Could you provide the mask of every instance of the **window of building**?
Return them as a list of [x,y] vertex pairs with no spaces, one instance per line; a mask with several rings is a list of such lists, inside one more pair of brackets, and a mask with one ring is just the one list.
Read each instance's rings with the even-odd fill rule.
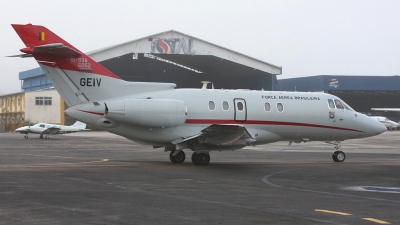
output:
[[52,105],[52,97],[36,97],[35,99],[36,105]]
[[214,109],[215,111],[215,103],[213,101],[209,101],[209,109],[213,111]]
[[282,103],[277,103],[277,111],[279,112],[283,112],[284,108]]
[[334,101],[332,99],[328,99],[328,104],[329,108],[334,109],[335,107]]
[[44,97],[44,105],[52,105],[52,97]]
[[223,104],[223,110],[227,111],[228,109],[229,111],[229,106],[228,102],[224,101]]
[[264,108],[266,112],[270,112],[271,111],[271,107],[270,103],[265,103]]

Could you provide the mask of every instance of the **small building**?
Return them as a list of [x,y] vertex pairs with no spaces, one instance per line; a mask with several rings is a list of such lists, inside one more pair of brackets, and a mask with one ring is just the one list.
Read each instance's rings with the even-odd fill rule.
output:
[[7,132],[12,131],[21,126],[25,118],[25,92],[16,93],[0,96],[0,132]]

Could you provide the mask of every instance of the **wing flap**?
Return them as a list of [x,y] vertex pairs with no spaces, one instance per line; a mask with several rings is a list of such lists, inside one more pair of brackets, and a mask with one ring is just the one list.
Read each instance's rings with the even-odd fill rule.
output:
[[61,130],[60,128],[55,127],[52,127],[48,128],[41,133],[43,134],[55,134]]
[[214,124],[202,130],[203,135],[202,136],[203,140],[199,139],[201,143],[213,145],[234,145],[247,144],[247,142],[254,142],[255,140],[250,134],[245,127],[241,125],[232,124],[222,125],[218,124]]
[[233,146],[240,146],[244,147],[248,144],[256,141],[247,130],[244,126],[235,124],[227,124],[223,125],[219,124],[214,124],[200,131],[201,133],[188,137],[176,140],[170,143],[183,146],[183,143],[186,142],[190,147],[191,143],[189,142],[196,142],[203,145],[212,146],[218,146],[222,147]]

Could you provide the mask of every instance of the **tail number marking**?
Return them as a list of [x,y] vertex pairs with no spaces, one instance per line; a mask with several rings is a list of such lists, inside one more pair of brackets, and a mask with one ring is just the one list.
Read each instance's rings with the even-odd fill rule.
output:
[[70,61],[75,64],[77,64],[77,67],[81,69],[85,69],[86,67],[86,69],[90,68],[91,64],[91,63],[88,62],[87,58],[70,58]]
[[83,86],[100,87],[101,82],[101,78],[81,78],[80,81],[80,86]]

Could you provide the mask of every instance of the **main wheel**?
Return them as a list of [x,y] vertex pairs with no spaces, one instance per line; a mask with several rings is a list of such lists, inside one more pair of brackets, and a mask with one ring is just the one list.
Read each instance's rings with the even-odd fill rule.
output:
[[176,163],[183,163],[185,160],[185,153],[182,151],[181,151],[177,154],[174,156],[174,154],[175,150],[173,151],[171,151],[170,156],[170,158],[171,162]]
[[43,134],[40,134],[40,139],[43,139]]
[[26,135],[25,134],[24,139],[28,139],[28,135]]
[[201,154],[196,154],[195,156],[195,160],[196,164],[194,165],[208,165],[210,161],[210,155],[205,153],[199,153]]
[[191,160],[194,165],[197,165],[196,158],[196,154],[197,156],[196,152],[193,152],[192,157],[191,155]]
[[332,156],[332,159],[336,162],[342,162],[344,161],[346,157],[344,152],[340,151],[335,151]]

